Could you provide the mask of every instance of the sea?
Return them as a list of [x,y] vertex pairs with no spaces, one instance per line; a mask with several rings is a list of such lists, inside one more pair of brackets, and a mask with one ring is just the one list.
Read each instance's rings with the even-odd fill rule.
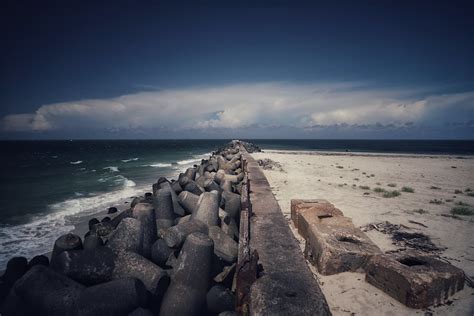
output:
[[[24,256],[28,258],[51,251],[54,241],[61,235],[71,231],[78,224],[86,218],[105,211],[109,206],[117,206],[121,211],[127,207],[127,203],[135,196],[151,191],[151,185],[160,177],[176,178],[179,173],[209,157],[212,152],[230,140],[79,140],[29,141],[0,141],[0,270],[4,269],[7,261],[14,256]],[[474,141],[382,140],[259,140],[246,140],[252,142],[266,150],[294,150],[426,154],[446,154],[459,156],[474,155]]]

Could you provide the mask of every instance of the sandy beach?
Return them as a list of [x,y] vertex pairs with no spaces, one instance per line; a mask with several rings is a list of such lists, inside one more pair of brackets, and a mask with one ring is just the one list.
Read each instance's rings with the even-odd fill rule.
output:
[[[474,216],[452,215],[451,210],[455,207],[472,209],[474,198],[470,189],[474,190],[474,157],[340,153],[324,153],[297,151],[268,151],[252,154],[255,159],[268,158],[281,164],[282,169],[264,170],[273,191],[295,235],[304,248],[304,242],[294,228],[290,220],[290,199],[326,199],[337,207],[359,227],[372,223],[387,221],[393,224],[406,226],[411,232],[420,232],[430,237],[433,243],[441,249],[439,256],[465,271],[466,275],[472,279],[474,275],[474,247],[471,236],[474,231]],[[309,264],[320,284],[329,304],[333,315],[423,315],[427,312],[436,315],[474,315],[474,289],[466,285],[463,291],[457,293],[451,299],[452,303],[424,310],[410,309],[371,285],[365,282],[363,273],[347,272],[330,276],[322,276]],[[393,244],[389,235],[371,229],[367,234],[384,252],[400,248]],[[399,191],[401,195],[393,197],[383,197],[383,192],[375,192],[374,188],[381,188],[386,191]]]

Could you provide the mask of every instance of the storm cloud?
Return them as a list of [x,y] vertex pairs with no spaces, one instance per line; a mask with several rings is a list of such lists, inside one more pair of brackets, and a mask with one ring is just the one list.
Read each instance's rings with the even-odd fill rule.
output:
[[472,113],[474,113],[474,91],[448,94],[434,93],[429,94],[409,89],[385,89],[375,88],[359,83],[320,83],[302,84],[282,82],[264,82],[208,87],[196,87],[140,92],[107,99],[92,99],[41,105],[35,112],[8,115],[2,118],[1,123],[2,134],[25,132],[36,134],[74,130],[80,134],[89,130],[112,132],[120,131],[126,134],[132,134],[137,131],[149,137],[146,130],[172,130],[177,137],[186,136],[184,131],[204,131],[208,133],[213,130],[230,129],[235,131],[252,129],[255,138],[265,136],[265,129],[285,129],[292,132],[295,137],[300,136],[297,131],[320,131],[326,128],[334,130],[335,127],[360,130],[382,126],[400,129],[409,128],[443,129],[447,126],[465,126],[472,131]]

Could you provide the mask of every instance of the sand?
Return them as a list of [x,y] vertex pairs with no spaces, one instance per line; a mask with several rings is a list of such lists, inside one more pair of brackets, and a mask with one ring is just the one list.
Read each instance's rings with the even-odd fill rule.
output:
[[[464,270],[467,275],[474,279],[474,245],[472,237],[474,230],[474,216],[460,216],[460,219],[445,217],[440,214],[448,214],[457,201],[474,205],[474,198],[465,194],[454,194],[455,190],[474,189],[474,157],[340,153],[327,153],[284,151],[266,151],[253,154],[254,159],[269,158],[281,164],[284,170],[264,170],[265,174],[279,203],[281,208],[298,240],[302,241],[290,220],[290,200],[297,198],[321,198],[330,201],[359,227],[370,223],[386,221],[407,226],[414,232],[421,232],[429,236],[437,246],[447,248],[441,252],[441,257]],[[365,282],[363,273],[348,272],[330,276],[322,276],[308,263],[319,282],[334,315],[425,315],[426,311],[438,315],[474,315],[474,289],[467,286],[451,298],[453,304],[434,307],[425,310],[419,310],[408,308],[378,289]],[[366,234],[384,251],[398,249],[392,243],[390,236],[376,231],[371,231]],[[372,189],[376,187],[399,191],[404,185],[414,189],[414,193],[402,192],[400,196],[386,199]],[[434,199],[443,200],[440,205],[429,203]],[[369,186],[372,190],[364,190],[359,186]],[[415,224],[409,221],[415,221],[423,225]],[[391,188],[388,184],[397,185]]]

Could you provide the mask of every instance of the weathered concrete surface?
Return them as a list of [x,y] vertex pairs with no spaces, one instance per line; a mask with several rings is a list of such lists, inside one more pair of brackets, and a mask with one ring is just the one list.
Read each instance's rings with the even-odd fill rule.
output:
[[305,253],[309,259],[315,263],[320,273],[324,275],[329,275],[349,271],[356,271],[364,267],[368,261],[373,255],[381,253],[381,251],[361,230],[355,227],[350,218],[339,216],[333,217],[321,218],[319,222],[310,223],[308,227]]
[[414,308],[425,308],[434,304],[439,304],[445,301],[456,292],[463,289],[465,277],[462,270],[448,263],[436,259],[425,254],[413,251],[407,251],[402,253],[386,254],[374,256],[369,262],[366,268],[366,281],[384,291],[391,296],[408,306]]
[[299,233],[304,239],[308,239],[308,228],[311,224],[315,223],[319,223],[323,220],[327,218],[332,217],[343,216],[343,213],[332,204],[326,200],[321,199],[303,200],[298,199],[296,200],[291,200],[291,214],[293,222]]
[[290,229],[287,221],[284,217],[277,202],[270,189],[269,183],[255,160],[245,152],[242,157],[247,161],[248,178],[250,185],[250,193],[249,198],[252,211],[252,216],[250,222],[250,248],[258,252],[259,262],[263,268],[259,278],[251,286],[250,301],[250,313],[256,315],[280,315],[284,314],[305,315],[331,315],[324,296],[317,282],[308,267],[299,246]]
[[[290,204],[291,214],[291,218],[296,228],[298,228],[298,219],[300,212],[310,208],[315,208],[321,215],[326,214],[332,214],[332,210],[334,210],[335,206],[327,200],[321,199],[291,199]],[[342,212],[338,211],[341,213],[342,217]]]

